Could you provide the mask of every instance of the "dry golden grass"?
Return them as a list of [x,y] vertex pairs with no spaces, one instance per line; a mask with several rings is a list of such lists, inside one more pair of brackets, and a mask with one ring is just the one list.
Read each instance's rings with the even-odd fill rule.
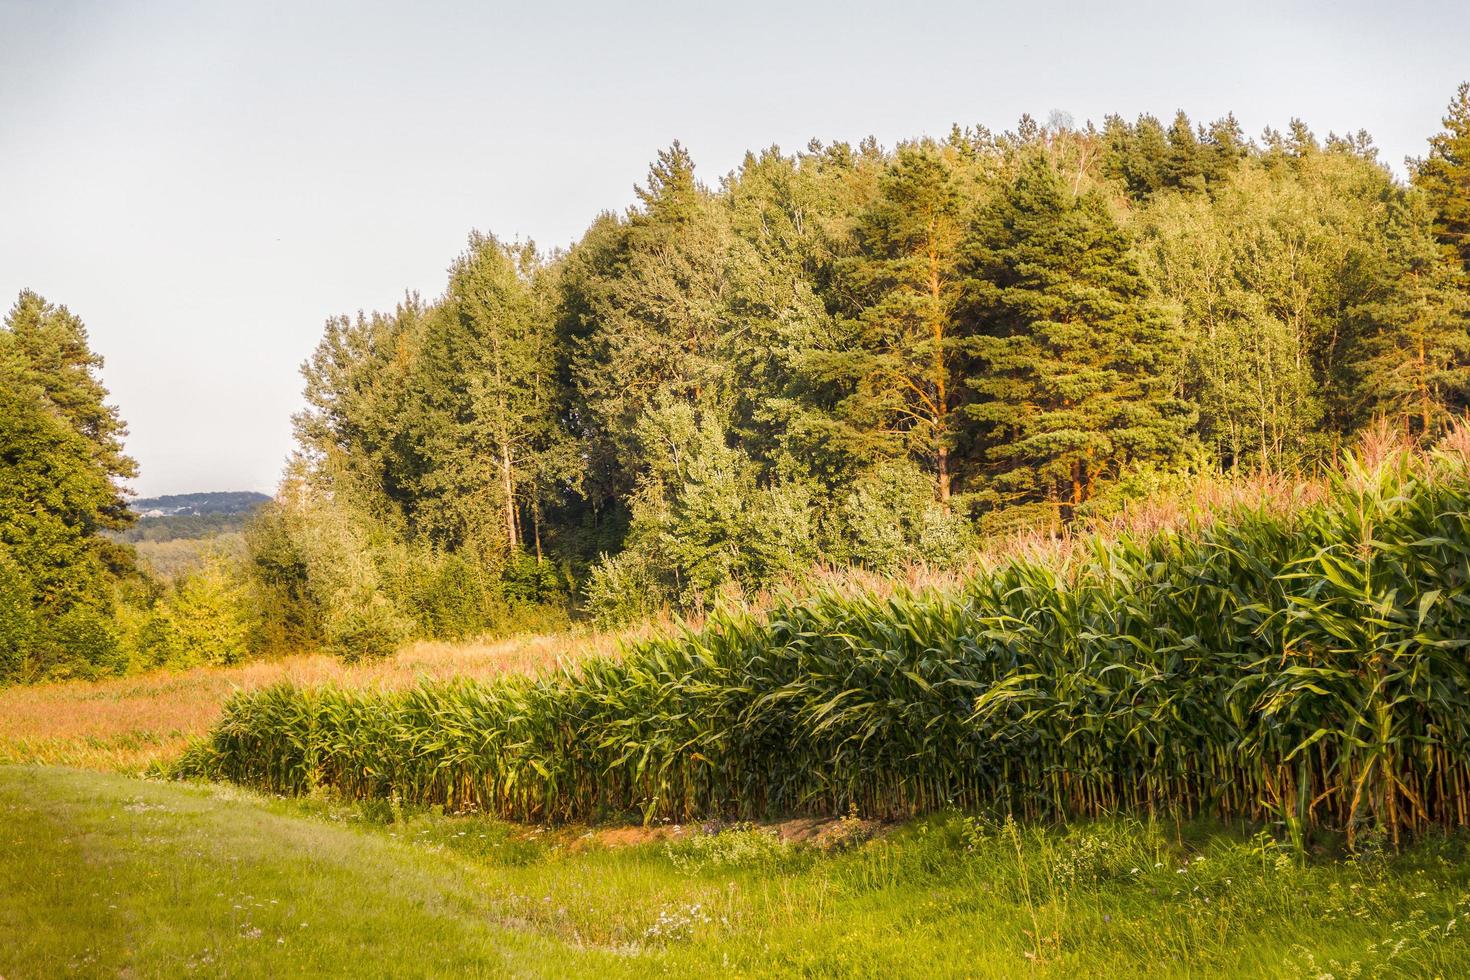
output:
[[43,763],[132,773],[177,756],[190,738],[205,733],[216,718],[225,699],[236,690],[250,690],[285,680],[303,684],[332,683],[350,686],[404,687],[424,678],[490,677],[505,673],[540,671],[593,654],[615,654],[621,644],[651,632],[651,628],[618,634],[582,630],[459,643],[418,641],[383,661],[349,665],[323,655],[306,655],[223,667],[161,672],[97,681],[69,681],[0,689],[0,763]]

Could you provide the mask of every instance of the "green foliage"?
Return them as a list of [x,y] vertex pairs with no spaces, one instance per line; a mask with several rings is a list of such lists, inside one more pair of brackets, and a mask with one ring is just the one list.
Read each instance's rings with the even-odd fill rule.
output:
[[598,470],[592,478],[613,493],[628,494],[643,471],[645,449],[638,434],[645,412],[661,399],[677,399],[708,406],[731,382],[729,353],[732,241],[727,215],[694,176],[694,164],[687,151],[676,142],[653,163],[645,186],[638,188],[640,204],[624,219],[605,217],[589,231],[586,241],[570,256],[562,300],[564,328],[571,342],[566,358],[574,409]]
[[19,676],[25,664],[27,651],[33,648],[37,626],[32,608],[30,583],[22,571],[6,552],[0,551],[0,679],[10,679]]
[[1142,274],[1131,244],[1097,192],[1073,193],[1049,161],[1037,155],[1023,164],[1015,181],[982,217],[966,261],[968,299],[978,330],[967,345],[978,362],[968,382],[977,399],[964,409],[985,452],[981,488],[991,505],[1049,502],[1064,521],[1127,465],[1146,461],[1166,464],[1190,453],[1194,407],[1176,395],[1177,362],[1182,352],[1182,337],[1157,303],[1152,286]]
[[501,573],[501,591],[507,601],[529,605],[563,603],[567,597],[567,586],[562,574],[553,563],[543,558],[538,558],[522,550],[517,550],[511,553]]
[[247,531],[248,555],[243,574],[249,579],[249,603],[258,612],[252,624],[252,648],[285,652],[319,648],[348,660],[386,656],[404,642],[417,637],[455,639],[494,632],[517,620],[518,611],[529,606],[552,610],[564,618],[569,595],[564,575],[554,564],[517,550],[508,554],[445,550],[421,541],[405,541],[348,501],[325,495],[301,477],[287,480],[278,502],[260,511]]
[[1249,147],[1240,126],[1232,114],[1194,132],[1187,115],[1181,109],[1166,132],[1158,118],[1144,114],[1132,125],[1115,115],[1106,118],[1102,134],[1103,152],[1100,170],[1105,176],[1121,184],[1131,197],[1142,201],[1166,190],[1199,191],[1213,189],[1216,182],[1228,176],[1249,153]]
[[[0,361],[6,364],[7,384],[38,389],[46,405],[67,427],[85,439],[93,465],[108,479],[136,476],[136,463],[124,454],[121,442],[127,430],[116,409],[106,404],[107,393],[97,375],[104,360],[90,349],[86,330],[81,320],[64,307],[53,306],[32,291],[23,290],[5,318]],[[96,516],[101,526],[120,529],[132,523],[120,489],[114,486],[110,498],[97,500]]]
[[222,533],[200,538],[172,538],[160,541],[143,540],[132,545],[140,569],[150,576],[166,582],[206,566],[216,553],[234,557],[242,557],[246,549],[246,540],[243,531]]
[[137,648],[145,666],[179,669],[204,665],[224,666],[239,662],[248,655],[252,616],[252,610],[244,576],[231,560],[215,553],[199,568],[181,574],[166,587],[138,628]]
[[364,597],[356,597],[333,608],[325,621],[322,638],[325,649],[344,660],[351,662],[363,659],[378,659],[391,655],[408,636],[408,630],[404,619],[387,599],[376,594]]
[[385,578],[376,560],[379,550],[371,523],[341,502],[321,497],[302,482],[283,492],[283,503],[263,513],[259,523],[252,530],[252,574],[268,619],[263,628],[267,641],[299,649],[320,646],[348,660],[386,655],[411,632],[406,614],[385,594]]
[[1464,405],[1464,371],[1469,363],[1462,291],[1448,269],[1433,261],[1434,243],[1424,206],[1371,157],[1342,146],[1325,151],[1303,141],[1303,150],[1242,165],[1209,196],[1163,195],[1143,217],[1149,271],[1181,316],[1190,343],[1182,381],[1200,405],[1200,433],[1225,464],[1284,469],[1319,460],[1338,434],[1380,415],[1400,419],[1429,439]]
[[1122,514],[1129,505],[1141,502],[1160,502],[1188,495],[1199,487],[1202,475],[1210,473],[1210,463],[1206,453],[1202,448],[1194,460],[1180,462],[1172,466],[1163,466],[1150,462],[1130,466],[1124,469],[1117,480],[1087,502],[1082,512],[1089,518],[1103,521]]
[[954,439],[953,417],[962,391],[955,365],[958,337],[964,326],[955,314],[960,292],[959,249],[967,233],[974,198],[966,185],[975,180],[959,147],[919,143],[901,145],[880,179],[874,199],[858,214],[853,236],[857,255],[836,263],[837,290],[850,306],[851,321],[844,325],[843,344],[827,352],[822,365],[828,381],[838,380],[847,396],[838,405],[838,417],[871,431],[865,433],[881,454],[906,449],[927,463],[934,476],[936,497],[947,504],[952,490],[949,456]]
[[1425,440],[1437,437],[1470,406],[1470,277],[1437,255],[1430,219],[1421,197],[1409,196],[1396,201],[1388,216],[1384,254],[1380,267],[1389,285],[1353,311],[1373,324],[1358,344],[1359,361],[1355,373],[1360,382],[1361,415],[1381,417],[1400,423],[1406,431]]
[[82,606],[74,606],[60,615],[45,621],[32,648],[28,672],[51,679],[91,678],[124,673],[128,666],[126,650],[120,642],[110,609],[99,610]]
[[854,480],[848,493],[841,499],[831,531],[836,540],[827,548],[831,557],[879,572],[892,572],[906,564],[923,563],[939,567],[955,566],[973,551],[974,533],[969,521],[962,515],[944,508],[935,499],[932,482],[915,468],[902,462],[880,467]]
[[613,555],[605,555],[591,570],[584,588],[584,607],[591,620],[601,627],[609,628],[651,618],[669,605],[672,599],[668,594],[659,569],[651,567],[650,559],[640,552],[630,550]]
[[118,583],[132,573],[130,552],[104,539],[101,531],[123,529],[131,519],[118,481],[135,473],[134,463],[121,452],[122,424],[94,373],[102,362],[87,346],[85,329],[75,316],[27,291],[22,293],[0,328],[0,586],[7,608],[0,625],[8,643],[0,659],[0,683],[44,677],[88,676],[117,671],[125,663],[108,620]]
[[1414,184],[1424,191],[1434,214],[1434,231],[1445,253],[1453,260],[1457,260],[1465,272],[1470,273],[1470,81],[1459,86],[1443,120],[1444,130],[1430,138],[1430,151],[1427,157],[1414,162]]
[[[967,128],[882,149],[874,140],[753,153],[714,185],[699,181],[691,154],[677,142],[657,155],[627,212],[602,214],[565,253],[473,232],[436,298],[408,295],[390,312],[333,317],[303,370],[306,410],[294,419],[298,450],[278,499],[250,528],[241,594],[214,605],[245,610],[251,652],[328,648],[345,657],[376,656],[413,637],[463,637],[535,618],[565,618],[578,591],[599,621],[621,621],[666,608],[684,613],[804,582],[817,567],[852,564],[891,574],[906,565],[964,567],[990,535],[1071,527],[1198,470],[1314,471],[1379,418],[1428,445],[1470,407],[1470,315],[1464,259],[1470,89],[1461,88],[1408,186],[1381,164],[1366,133],[1318,138],[1300,119],[1248,141],[1232,116],[1198,127],[1184,114],[1076,127],[1062,114],[999,134]],[[45,637],[73,608],[118,618],[119,657],[93,637],[77,667],[194,659],[172,646],[175,588],[139,584],[129,551],[102,538],[157,538],[165,528],[133,527],[119,482],[134,473],[79,319],[25,291],[0,330],[0,535],[10,564],[5,587],[25,605],[1,626],[23,646],[4,660],[5,677],[37,678],[66,660]],[[177,550],[148,549],[166,575],[191,563]],[[236,657],[234,627],[221,627],[220,649],[201,658]],[[178,499],[152,504],[207,509],[222,501]]]
[[[698,412],[686,403],[664,399],[644,414],[638,440],[650,449],[648,472],[639,480],[624,554],[634,556],[601,576],[589,597],[604,618],[616,618],[631,609],[677,600],[689,607],[706,604],[727,587],[766,588],[808,568],[815,559],[810,492],[800,481],[784,480],[763,486],[757,483],[758,468],[745,452],[729,444],[727,433],[713,411]],[[646,603],[627,590],[640,588],[644,577],[657,584]]]
[[[1107,118],[1102,130],[1024,117],[1013,133],[964,130],[883,150],[873,140],[752,153],[715,187],[699,182],[691,154],[677,143],[657,155],[631,209],[599,216],[568,252],[547,256],[476,233],[434,301],[411,296],[392,313],[333,319],[306,370],[308,411],[297,420],[302,479],[316,497],[351,511],[361,532],[329,546],[368,548],[377,578],[400,579],[383,544],[445,592],[391,586],[403,636],[466,631],[497,603],[554,602],[550,568],[606,622],[668,607],[688,611],[802,579],[814,565],[854,563],[889,572],[904,564],[963,565],[985,535],[1072,524],[1145,490],[1140,474],[1215,469],[1313,470],[1373,419],[1386,416],[1428,442],[1470,403],[1470,354],[1460,273],[1433,258],[1460,193],[1453,174],[1459,110],[1454,110],[1409,190],[1381,165],[1366,134],[1319,139],[1299,120],[1252,143],[1231,116],[1197,128],[1182,111],[1171,120]],[[357,601],[328,586],[272,634],[321,633],[331,605]],[[427,570],[448,557],[474,571],[460,585]]]
[[132,527],[118,535],[119,540],[129,543],[164,543],[177,540],[199,540],[242,531],[248,522],[250,514],[224,514],[190,515],[155,517],[142,517]]

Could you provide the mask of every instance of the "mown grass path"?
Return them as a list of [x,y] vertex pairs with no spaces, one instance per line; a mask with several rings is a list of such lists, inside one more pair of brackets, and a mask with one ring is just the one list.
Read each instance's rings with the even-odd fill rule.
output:
[[389,839],[271,812],[248,797],[68,770],[8,767],[0,773],[0,974],[10,979],[60,976],[340,976],[373,977],[535,975],[580,973],[622,976],[632,972],[612,954],[575,950],[555,939],[491,924],[483,894],[458,864],[397,845]]

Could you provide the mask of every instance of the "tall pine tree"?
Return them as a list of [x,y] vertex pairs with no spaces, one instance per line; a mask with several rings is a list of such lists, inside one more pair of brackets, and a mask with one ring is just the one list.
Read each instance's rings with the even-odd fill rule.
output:
[[838,275],[857,312],[844,327],[853,341],[829,353],[826,368],[846,377],[846,386],[853,394],[844,408],[859,424],[879,430],[907,448],[933,476],[936,498],[946,506],[952,494],[953,468],[950,459],[954,437],[953,419],[962,391],[956,376],[959,344],[954,311],[959,294],[957,267],[971,205],[965,191],[962,161],[953,147],[921,143],[901,147],[855,231],[860,254],[842,264]]
[[660,398],[669,396],[709,406],[725,399],[729,360],[725,344],[732,339],[730,259],[733,242],[727,213],[695,179],[693,160],[677,141],[652,164],[646,185],[636,189],[641,203],[623,220],[606,218],[593,227],[592,248],[573,250],[571,274],[564,276],[564,303],[574,320],[563,328],[571,343],[569,371],[583,428],[593,439],[592,454],[610,468],[604,479],[614,494],[628,494],[644,468],[637,431],[640,418]]
[[132,571],[131,550],[107,540],[101,532],[126,526],[132,521],[121,480],[137,472],[121,443],[126,430],[96,373],[103,361],[91,351],[82,322],[64,307],[53,306],[34,293],[25,290],[0,326],[0,682],[44,676],[90,675],[119,669],[116,639],[108,625],[118,578]]
[[967,304],[975,335],[968,345],[976,361],[969,383],[976,400],[965,408],[979,449],[981,486],[991,505],[1046,504],[1065,522],[1108,481],[1133,462],[1173,463],[1189,450],[1194,409],[1175,395],[1179,337],[1140,271],[1129,240],[1096,191],[1074,195],[1047,161],[1038,157],[1028,161],[998,200],[984,211],[968,247],[965,264]]
[[1428,440],[1442,433],[1447,423],[1470,406],[1470,290],[1466,274],[1453,262],[1445,262],[1436,242],[1425,199],[1411,192],[1392,202],[1380,275],[1387,286],[1354,313],[1366,320],[1357,361],[1363,422],[1379,416],[1398,423],[1408,436]]
[[1415,162],[1413,168],[1413,182],[1425,193],[1435,213],[1434,230],[1446,252],[1459,261],[1461,268],[1470,273],[1470,81],[1460,85],[1443,121],[1445,129],[1431,138],[1429,156]]

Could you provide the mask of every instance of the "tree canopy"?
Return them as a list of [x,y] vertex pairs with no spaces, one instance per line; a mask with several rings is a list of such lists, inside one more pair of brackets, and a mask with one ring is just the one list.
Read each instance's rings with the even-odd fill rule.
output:
[[476,233],[451,270],[443,296],[351,322],[334,319],[307,372],[310,410],[300,423],[305,499],[341,511],[362,536],[456,554],[497,581],[526,557],[558,567],[559,581],[606,609],[705,604],[724,588],[765,588],[815,562],[869,566],[960,561],[978,535],[1020,524],[1056,528],[1076,519],[1136,473],[1312,468],[1359,428],[1384,417],[1415,439],[1435,438],[1470,398],[1465,272],[1457,250],[1466,201],[1466,89],[1407,184],[1393,177],[1364,133],[1320,138],[1299,120],[1250,140],[1232,115],[1198,126],[1181,111],[1171,119],[1107,117],[1101,129],[1025,119],[1011,133],[967,128],[882,149],[873,140],[758,151],[716,182],[703,179],[681,143],[658,153],[627,212],[599,215],[578,243],[552,255]]
[[[962,128],[884,148],[872,139],[750,152],[732,173],[710,177],[679,142],[657,153],[628,210],[598,214],[578,241],[555,252],[475,231],[434,297],[409,294],[391,311],[332,317],[303,371],[306,396],[286,481],[248,529],[248,588],[238,593],[218,574],[152,595],[144,648],[169,661],[207,635],[234,651],[245,621],[253,648],[319,645],[352,656],[384,651],[408,636],[459,636],[582,606],[607,619],[708,606],[724,592],[775,589],[817,565],[855,565],[876,571],[963,564],[982,537],[1019,527],[1053,531],[1085,518],[1140,481],[1211,471],[1311,471],[1367,425],[1391,424],[1411,440],[1432,441],[1470,406],[1470,86],[1461,86],[1407,182],[1393,175],[1365,133],[1320,137],[1299,119],[1249,139],[1236,120],[1107,116],[1101,127],[1023,118],[1012,132]],[[129,521],[122,481],[135,473],[78,318],[23,292],[0,331],[0,632],[8,675],[38,675],[63,642],[97,664],[116,654],[106,615],[128,573],[128,555],[107,539]]]

